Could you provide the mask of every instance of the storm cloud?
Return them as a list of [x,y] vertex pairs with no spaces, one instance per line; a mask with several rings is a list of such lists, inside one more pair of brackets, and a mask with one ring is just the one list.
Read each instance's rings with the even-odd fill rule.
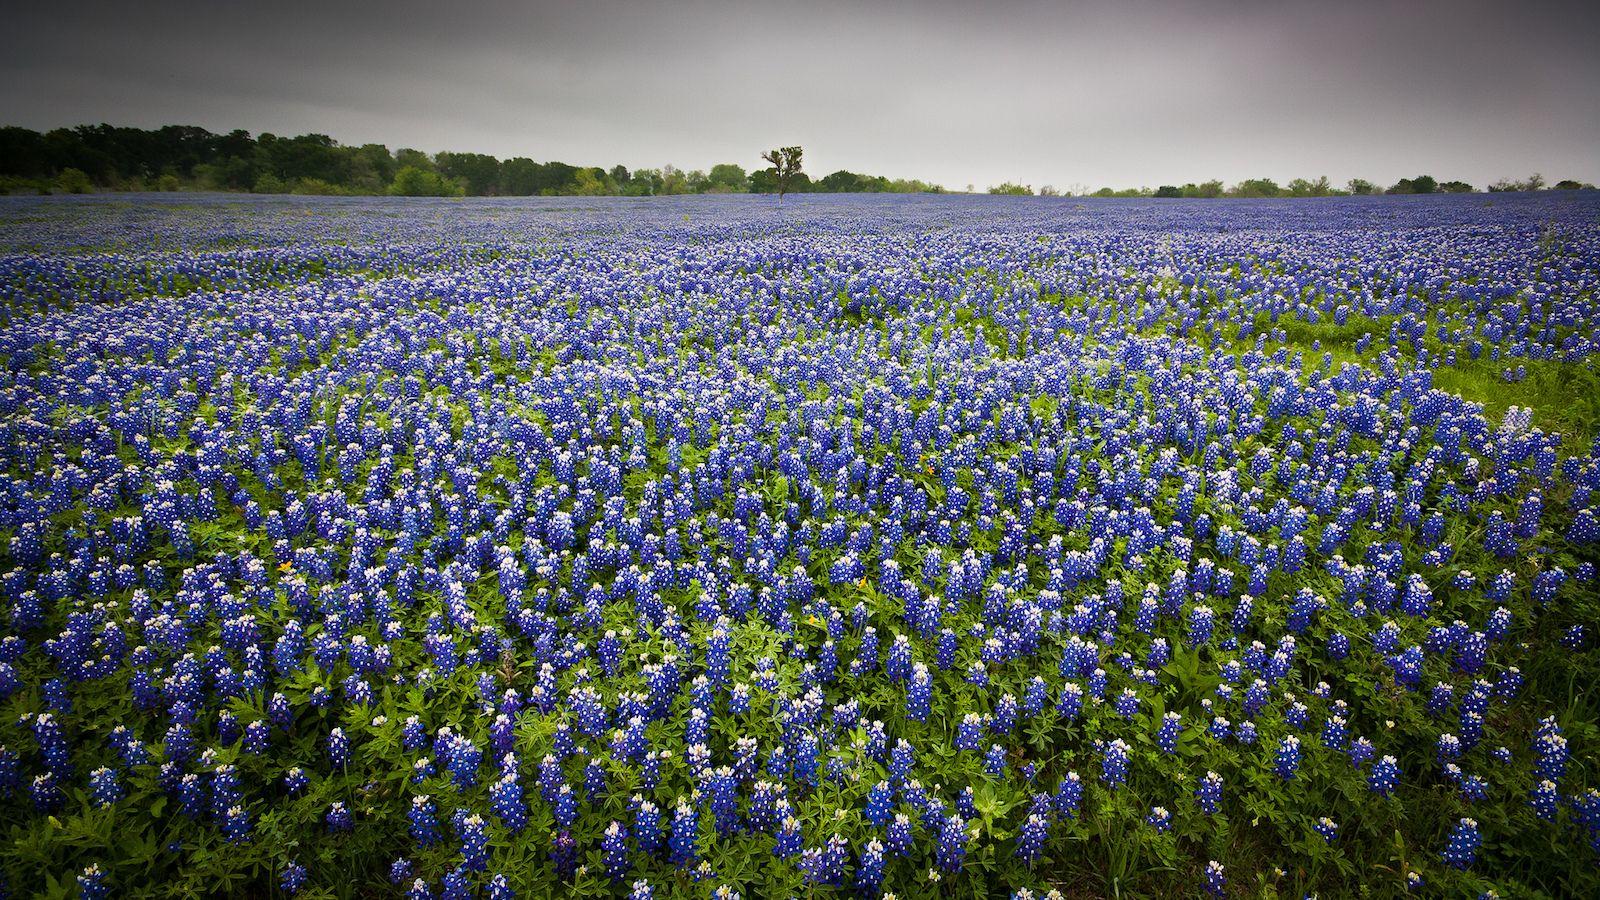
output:
[[100,122],[147,127],[171,123],[289,134],[323,132],[340,140],[605,165],[705,167],[727,160],[755,168],[761,148],[804,144],[808,170],[819,175],[839,168],[981,188],[1003,180],[1090,188],[1253,177],[1362,177],[1385,183],[1420,172],[1482,185],[1505,176],[1600,179],[1600,4],[1543,2],[1133,2],[843,3],[692,2],[468,3],[245,3],[197,2],[27,4],[11,9],[0,43],[0,122],[38,128]]

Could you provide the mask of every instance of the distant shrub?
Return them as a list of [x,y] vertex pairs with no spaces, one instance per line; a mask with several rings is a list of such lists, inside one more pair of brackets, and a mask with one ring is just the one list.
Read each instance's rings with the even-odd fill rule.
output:
[[1333,193],[1329,180],[1325,175],[1313,180],[1302,178],[1297,178],[1290,181],[1287,187],[1289,195],[1297,197],[1317,197],[1328,196]]
[[60,192],[70,194],[83,194],[92,191],[93,185],[87,174],[80,169],[69,167],[60,171],[56,179],[56,187]]
[[0,176],[0,194],[11,195],[26,195],[37,194],[46,195],[52,192],[50,183],[39,179],[11,176]]
[[279,194],[288,192],[288,187],[281,179],[269,173],[265,173],[258,177],[252,188],[252,192],[262,194]]
[[1202,183],[1186,183],[1182,189],[1182,196],[1194,198],[1216,198],[1222,196],[1224,192],[1224,187],[1222,181],[1213,179]]
[[460,187],[436,173],[413,166],[405,166],[398,171],[390,188],[390,193],[397,196],[461,196],[464,192]]
[[1545,181],[1542,175],[1536,173],[1525,180],[1521,181],[1509,179],[1501,179],[1491,184],[1488,188],[1489,192],[1503,192],[1536,191],[1544,187]]
[[296,181],[291,192],[298,195],[315,195],[320,196],[343,195],[349,192],[345,189],[322,179],[305,177]]
[[1420,175],[1414,178],[1403,178],[1387,190],[1387,194],[1429,194],[1437,192],[1438,184],[1432,176]]
[[1241,181],[1228,191],[1228,196],[1251,198],[1280,196],[1283,192],[1279,185],[1271,178],[1257,178]]

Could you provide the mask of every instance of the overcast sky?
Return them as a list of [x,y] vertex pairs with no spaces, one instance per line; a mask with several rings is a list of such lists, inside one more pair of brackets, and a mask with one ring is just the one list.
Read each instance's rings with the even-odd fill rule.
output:
[[980,188],[1005,180],[1058,186],[1152,186],[1213,178],[1329,176],[1338,184],[1355,175],[1384,183],[1421,173],[1476,183],[1532,173],[1600,182],[1600,2],[1193,0],[1186,2],[789,2],[410,2],[60,2],[13,4],[0,37],[0,122],[38,128],[101,122],[149,127],[172,123],[285,134],[319,131],[345,142],[484,152],[584,164],[702,168],[727,160],[756,168],[763,147],[800,143],[815,177],[838,168]]

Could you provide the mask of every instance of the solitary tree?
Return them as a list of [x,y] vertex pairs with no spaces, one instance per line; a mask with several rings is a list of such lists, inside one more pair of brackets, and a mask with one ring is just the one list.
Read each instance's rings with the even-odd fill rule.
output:
[[802,148],[798,146],[791,146],[768,151],[762,154],[762,159],[771,164],[770,171],[781,203],[784,194],[788,192],[796,176],[800,174],[802,165]]

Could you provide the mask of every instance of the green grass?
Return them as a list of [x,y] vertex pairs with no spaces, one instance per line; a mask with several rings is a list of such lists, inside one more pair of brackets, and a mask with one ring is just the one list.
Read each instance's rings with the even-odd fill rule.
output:
[[[1434,374],[1434,386],[1482,404],[1491,423],[1496,422],[1511,405],[1533,409],[1533,425],[1549,432],[1561,432],[1564,438],[1563,445],[1574,452],[1586,451],[1600,431],[1600,373],[1591,362],[1578,363],[1503,358],[1494,362],[1484,359],[1459,361],[1455,367],[1439,367]],[[1500,374],[1506,367],[1525,366],[1527,378],[1518,382],[1506,382]]]

